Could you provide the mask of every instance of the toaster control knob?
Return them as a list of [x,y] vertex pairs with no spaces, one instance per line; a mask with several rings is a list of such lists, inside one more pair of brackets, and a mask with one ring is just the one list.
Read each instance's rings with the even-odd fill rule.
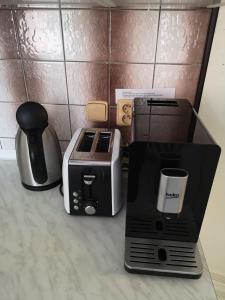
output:
[[89,215],[93,215],[97,212],[96,211],[95,207],[91,204],[89,206],[88,204],[85,208],[85,213]]

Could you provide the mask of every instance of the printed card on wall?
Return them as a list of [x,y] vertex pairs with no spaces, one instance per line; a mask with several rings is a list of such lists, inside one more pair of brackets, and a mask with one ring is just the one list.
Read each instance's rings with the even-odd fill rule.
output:
[[151,89],[116,89],[116,102],[121,99],[125,99],[144,98],[153,98],[170,99],[174,99],[175,97],[175,92],[176,92],[175,88],[153,88]]

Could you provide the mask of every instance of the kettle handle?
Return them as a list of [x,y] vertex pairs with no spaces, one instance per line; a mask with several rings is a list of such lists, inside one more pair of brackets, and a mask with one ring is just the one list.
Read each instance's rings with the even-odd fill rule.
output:
[[27,135],[29,152],[31,167],[34,179],[38,184],[42,184],[46,182],[48,178],[47,173],[46,163],[45,160],[43,144],[42,135],[43,131],[39,131],[41,129],[30,132],[29,131]]

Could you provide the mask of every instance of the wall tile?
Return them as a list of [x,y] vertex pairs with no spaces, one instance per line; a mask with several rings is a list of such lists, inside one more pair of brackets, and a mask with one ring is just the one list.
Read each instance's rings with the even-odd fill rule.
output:
[[159,13],[156,11],[131,11],[112,11],[112,60],[115,61],[138,62],[146,62],[153,63],[155,58],[156,43],[157,35],[158,21]]
[[69,144],[69,141],[59,141],[61,149],[61,153],[62,151],[64,153],[66,150]]
[[57,10],[21,10],[16,12],[17,21],[18,25],[22,56],[25,58],[41,59],[54,60],[63,60],[62,36],[60,22],[60,12]]
[[120,88],[152,88],[152,84],[154,67],[153,65],[133,64],[114,64],[112,65],[111,66],[111,72],[110,81],[111,91],[110,96],[111,94],[110,104],[113,105],[115,104],[115,89]]
[[16,134],[18,127],[18,125],[16,119],[16,111],[19,106],[22,103],[0,103],[0,137],[14,138]]
[[66,82],[64,64],[63,62],[39,62],[25,61],[24,65],[25,67],[25,71],[29,100],[36,101],[43,103],[56,104],[67,104],[68,102],[67,97]]
[[[71,136],[70,131],[69,114],[68,105],[50,105],[47,104],[43,105],[46,109],[49,117],[49,124],[51,124],[56,131],[57,135],[60,140],[70,140]],[[0,103],[0,137],[15,137],[17,131],[18,125],[16,119],[16,111],[21,103]]]
[[204,51],[210,17],[211,10],[202,10],[198,11],[164,11],[161,13],[160,24],[159,37],[157,57],[157,62],[164,63],[201,63]]
[[112,106],[109,108],[110,124],[110,128],[115,128],[117,127],[116,122],[116,106]]
[[99,61],[108,59],[108,15],[107,11],[97,10],[62,10],[65,45],[65,49],[66,59],[69,60],[82,61],[99,60]]
[[120,130],[122,138],[122,146],[125,147],[129,146],[129,145],[131,141],[131,127],[119,127],[118,129]]
[[176,88],[176,98],[185,98],[189,100],[194,105],[195,96],[201,67],[197,65],[188,66],[174,65],[157,65],[155,72],[155,78],[154,87]]
[[91,127],[98,128],[107,128],[108,126],[108,122],[101,122],[103,123],[95,122],[91,122],[86,120],[85,115],[85,106],[78,106],[70,105],[70,111],[71,121],[72,133],[74,133],[76,129],[81,128],[93,128]]
[[85,105],[89,100],[93,100],[95,99],[108,101],[108,65],[99,63],[95,64],[96,63],[82,63],[68,62],[67,65],[68,87],[69,95],[69,100],[70,104],[78,104]]
[[71,137],[70,126],[69,110],[67,105],[53,105],[45,104],[42,106],[44,106],[48,113],[49,120],[49,124],[51,124],[55,130],[57,134],[59,140],[70,140]]
[[3,60],[1,61],[0,62],[0,101],[9,102],[17,102],[26,101],[26,94],[23,76],[22,70],[21,61],[17,60]]
[[0,138],[0,149],[7,150],[14,150],[15,148],[15,139],[11,138],[12,139],[6,138]]
[[[157,30],[159,15],[157,11],[112,11],[112,39],[111,60],[121,62],[131,62],[126,64],[113,64],[82,62],[67,62],[67,72],[70,106],[67,105],[66,81],[63,62],[50,62],[54,60],[63,61],[62,35],[59,11],[42,9],[43,10],[16,10],[16,19],[19,30],[19,37],[21,41],[21,52],[24,60],[29,99],[43,103],[49,114],[49,122],[55,128],[59,138],[62,151],[65,151],[71,137],[70,118],[73,133],[78,127],[108,127],[109,123],[114,129],[116,125],[116,110],[115,106],[110,107],[110,122],[101,123],[88,122],[85,118],[85,105],[89,99],[109,100],[109,83],[110,87],[111,105],[115,105],[115,99],[114,89],[119,88],[152,88],[154,65],[145,63],[154,63],[156,46]],[[200,71],[200,64],[203,53],[210,15],[210,10],[199,10],[197,11],[161,11],[161,17],[157,61],[162,64],[156,66],[154,87],[176,87],[176,97],[188,98],[193,105]],[[109,57],[108,40],[109,11],[97,10],[62,10],[65,44],[66,60],[75,61],[108,61]],[[0,61],[0,144],[6,149],[13,149],[14,139],[17,129],[17,123],[15,117],[16,109],[20,103],[6,103],[10,102],[21,102],[26,101],[26,94],[20,60],[7,61]],[[18,58],[17,46],[12,15],[10,11],[0,10],[0,59],[11,58]],[[125,146],[130,140],[130,127],[119,127]],[[46,60],[46,62],[31,61],[27,59]],[[173,65],[177,63],[195,65]],[[110,84],[108,81],[109,69],[110,67]]]
[[116,128],[116,106],[110,106],[109,109],[109,114],[110,128]]
[[11,11],[5,10],[0,10],[0,59],[13,58],[18,58],[18,53],[17,44],[14,26],[13,16]]

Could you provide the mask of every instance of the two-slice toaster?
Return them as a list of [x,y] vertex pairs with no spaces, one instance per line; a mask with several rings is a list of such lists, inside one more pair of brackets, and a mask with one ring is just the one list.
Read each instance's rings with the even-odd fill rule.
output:
[[122,206],[121,195],[121,170],[120,153],[121,135],[119,130],[115,129],[105,129],[92,128],[88,129],[77,129],[65,153],[63,163],[63,175],[64,205],[67,212],[72,215],[85,215],[108,216],[112,216],[116,215]]

